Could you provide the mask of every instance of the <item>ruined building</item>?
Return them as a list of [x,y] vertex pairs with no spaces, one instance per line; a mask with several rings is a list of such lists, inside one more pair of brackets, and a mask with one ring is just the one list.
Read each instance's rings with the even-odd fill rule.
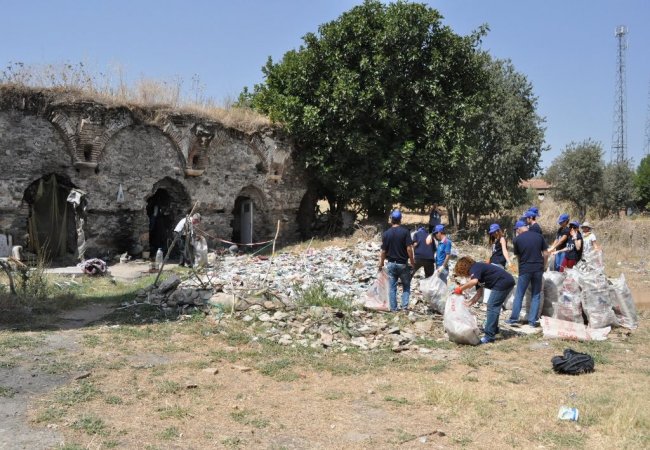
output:
[[144,251],[166,250],[171,241],[173,227],[198,201],[210,249],[223,245],[218,239],[246,243],[274,238],[277,221],[281,222],[280,240],[286,242],[298,238],[298,210],[307,190],[303,172],[292,160],[292,145],[278,130],[270,128],[250,133],[228,127],[212,119],[159,107],[114,106],[91,100],[82,100],[70,93],[0,86],[0,256],[6,256],[9,240],[36,253],[47,253],[51,259],[74,260],[80,256],[108,258],[126,252],[138,257]]

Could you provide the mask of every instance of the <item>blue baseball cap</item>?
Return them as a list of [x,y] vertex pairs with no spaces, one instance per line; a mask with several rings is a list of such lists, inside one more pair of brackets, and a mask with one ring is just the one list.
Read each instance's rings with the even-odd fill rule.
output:
[[493,223],[495,224],[491,224],[489,228],[489,234],[492,234],[496,232],[497,231],[501,230],[499,224]]
[[441,224],[437,224],[434,229],[434,233],[444,232],[445,230],[445,226]]
[[531,210],[529,210],[525,212],[523,217],[526,218],[534,218],[538,216]]
[[535,206],[531,206],[528,210],[528,211],[533,213],[535,217],[541,217],[541,215],[539,213],[539,209]]
[[570,225],[576,228],[580,228],[580,223],[577,221],[573,221],[569,223],[571,224]]
[[518,220],[515,225],[515,229],[518,229],[522,227],[526,227],[527,225],[525,221],[519,220]]
[[393,210],[390,217],[395,220],[400,220],[402,219],[402,215],[400,211],[401,210],[396,209],[394,210]]
[[570,217],[569,214],[563,213],[558,218],[557,223],[560,224],[569,220]]

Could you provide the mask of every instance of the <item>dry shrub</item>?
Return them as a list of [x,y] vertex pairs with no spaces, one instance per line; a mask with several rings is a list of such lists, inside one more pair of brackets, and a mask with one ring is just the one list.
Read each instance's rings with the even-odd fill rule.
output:
[[9,64],[0,74],[0,85],[9,86],[16,89],[27,88],[49,89],[55,92],[65,100],[71,101],[88,100],[100,102],[112,106],[122,105],[144,107],[159,107],[163,106],[202,116],[246,133],[253,133],[272,126],[270,119],[249,108],[235,106],[231,99],[225,99],[223,107],[203,94],[205,86],[201,83],[197,75],[193,76],[189,92],[183,92],[183,78],[175,77],[169,80],[158,80],[142,77],[131,86],[126,83],[124,70],[121,65],[117,65],[104,72],[93,71],[83,63],[73,64],[65,63],[41,65],[29,65],[19,62]]

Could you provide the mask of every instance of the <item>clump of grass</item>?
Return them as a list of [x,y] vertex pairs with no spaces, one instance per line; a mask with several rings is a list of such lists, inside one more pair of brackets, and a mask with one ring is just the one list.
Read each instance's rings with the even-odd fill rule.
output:
[[180,433],[176,427],[172,426],[167,428],[160,433],[160,438],[164,440],[169,440],[174,439],[180,437]]
[[174,381],[168,380],[164,380],[158,388],[159,393],[164,394],[174,394],[180,391],[182,389],[181,388],[180,384]]
[[48,406],[45,410],[39,412],[35,419],[37,423],[41,423],[46,422],[48,423],[57,421],[64,417],[67,411],[63,408],[57,408],[52,406]]
[[178,406],[169,406],[167,407],[163,407],[156,409],[160,414],[160,419],[171,418],[181,419],[190,415],[189,410],[185,408]]
[[66,406],[70,406],[81,403],[87,402],[97,397],[101,392],[91,382],[83,381],[77,386],[63,388],[57,391],[56,396],[57,402]]
[[323,283],[319,282],[304,289],[300,288],[296,289],[297,295],[296,306],[306,308],[312,306],[329,307],[345,311],[350,311],[353,307],[351,297],[341,297],[330,294],[327,292]]
[[2,386],[0,386],[0,397],[12,398],[16,393],[16,392],[13,388]]
[[408,399],[407,399],[403,397],[385,396],[384,401],[393,403],[399,405],[405,405],[409,403]]
[[106,435],[106,426],[101,418],[99,418],[93,415],[84,415],[72,423],[71,428],[78,430],[82,430],[90,435]]
[[576,432],[567,432],[563,433],[551,431],[546,431],[535,436],[536,439],[544,444],[551,445],[561,448],[583,448],[585,445],[585,437],[583,434]]
[[270,423],[268,419],[256,417],[250,417],[254,414],[248,410],[241,410],[239,411],[230,412],[230,416],[234,421],[244,425],[249,425],[259,429],[267,427]]

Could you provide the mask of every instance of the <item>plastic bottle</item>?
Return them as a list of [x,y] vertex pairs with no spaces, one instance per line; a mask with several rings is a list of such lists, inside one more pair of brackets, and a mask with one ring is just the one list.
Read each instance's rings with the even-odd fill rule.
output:
[[160,247],[157,251],[155,259],[156,263],[156,269],[159,270],[160,270],[161,267],[163,262],[163,253],[161,248]]

